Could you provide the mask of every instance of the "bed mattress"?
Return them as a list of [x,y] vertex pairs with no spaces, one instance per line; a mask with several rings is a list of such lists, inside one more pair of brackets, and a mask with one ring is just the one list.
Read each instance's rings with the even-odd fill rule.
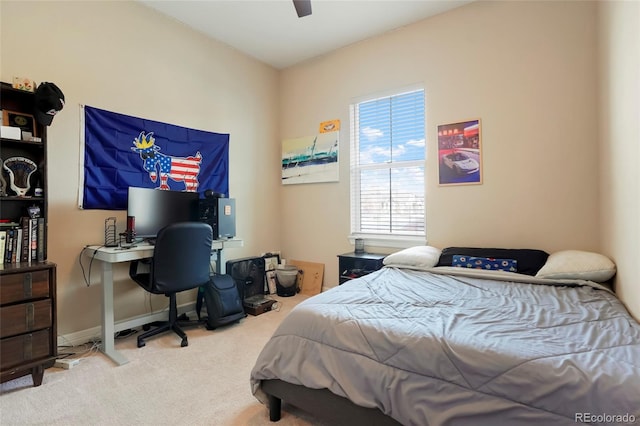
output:
[[260,387],[261,380],[275,379],[316,389],[325,388],[364,407],[375,407],[404,425],[524,425],[589,423],[594,424],[621,424],[640,417],[640,327],[612,292],[594,283],[554,282],[509,273],[487,274],[480,272],[460,273],[445,267],[422,271],[386,267],[372,274],[346,283],[302,302],[285,319],[259,355],[250,377],[252,392],[261,402],[268,403]]

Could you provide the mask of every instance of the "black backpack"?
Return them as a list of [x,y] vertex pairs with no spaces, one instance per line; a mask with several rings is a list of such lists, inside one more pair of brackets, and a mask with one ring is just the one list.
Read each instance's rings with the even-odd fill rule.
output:
[[208,284],[199,288],[196,306],[196,312],[201,322],[200,313],[203,301],[205,305],[207,313],[206,324],[207,329],[212,330],[222,325],[238,321],[246,316],[240,296],[236,285],[233,279],[230,275],[214,274],[209,281]]

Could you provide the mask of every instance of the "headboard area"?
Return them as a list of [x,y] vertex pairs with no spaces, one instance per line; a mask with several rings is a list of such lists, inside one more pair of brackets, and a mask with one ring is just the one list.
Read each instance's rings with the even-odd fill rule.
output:
[[452,267],[508,271],[543,279],[555,280],[584,280],[600,283],[607,283],[616,274],[616,264],[606,256],[598,253],[579,250],[563,250],[549,254],[543,250],[531,249],[487,248],[473,247],[449,247],[442,249],[430,246],[415,246],[388,255],[382,263],[387,266],[415,268]]

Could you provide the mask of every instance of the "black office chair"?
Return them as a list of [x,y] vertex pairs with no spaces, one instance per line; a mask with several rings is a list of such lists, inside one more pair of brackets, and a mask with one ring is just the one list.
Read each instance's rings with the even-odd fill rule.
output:
[[[169,225],[159,231],[155,244],[153,258],[149,261],[131,261],[129,275],[137,283],[146,290],[154,294],[165,294],[169,299],[169,320],[139,336],[137,340],[139,348],[145,346],[145,339],[163,332],[172,330],[182,338],[181,347],[188,346],[187,336],[180,326],[177,311],[176,293],[202,286],[209,282],[210,276],[210,261],[213,235],[211,225],[201,222],[182,222]],[[142,263],[149,263],[149,272],[138,273],[138,266]]]

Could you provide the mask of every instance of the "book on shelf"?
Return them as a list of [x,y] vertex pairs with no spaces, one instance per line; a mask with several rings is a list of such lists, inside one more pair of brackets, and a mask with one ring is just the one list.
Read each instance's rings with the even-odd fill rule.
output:
[[37,219],[37,254],[36,254],[38,262],[43,262],[45,255],[44,256],[45,250],[45,220],[42,216]]
[[29,245],[30,243],[29,251],[29,255],[28,260],[33,261],[37,261],[38,237],[38,218],[31,218],[29,222],[30,229],[29,234]]
[[22,228],[18,227],[15,231],[14,245],[12,255],[12,263],[18,263],[21,261],[22,247]]
[[17,227],[18,225],[19,227],[19,223],[15,222],[0,222],[0,229],[4,229],[5,230]]
[[4,264],[5,258],[6,237],[7,231],[3,229],[0,229],[0,264]]
[[21,229],[22,235],[21,242],[22,248],[20,251],[20,261],[24,262],[29,259],[30,238],[29,231],[30,231],[29,224],[29,217],[21,217]]
[[38,218],[22,217],[18,223],[12,222],[10,226],[0,227],[0,264],[7,264],[25,262],[40,262],[44,261],[44,234],[45,222],[44,218]]
[[11,257],[13,238],[13,229],[7,229],[6,232],[6,238],[4,256],[4,263],[11,263]]

